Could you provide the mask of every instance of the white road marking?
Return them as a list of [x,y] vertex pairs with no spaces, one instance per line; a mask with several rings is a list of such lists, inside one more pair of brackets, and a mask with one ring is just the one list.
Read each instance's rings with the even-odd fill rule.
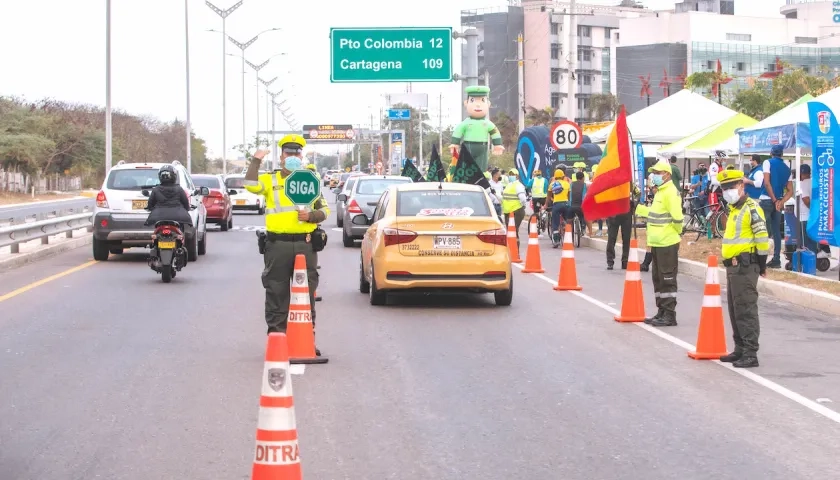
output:
[[[710,361],[760,385],[799,404],[800,405],[833,421],[840,424],[840,413],[823,406],[820,402],[824,398],[814,401],[799,394],[761,376],[744,369],[737,369],[727,363],[713,360]],[[660,329],[641,323],[631,323],[634,325],[645,330],[686,350],[691,351],[695,349],[694,345],[666,333]],[[572,294],[614,315],[619,315],[620,311],[598,300],[578,291],[568,291]],[[556,285],[557,281],[542,274],[527,274],[541,279],[552,285]],[[516,264],[511,264],[520,269],[524,269],[524,265]]]
[[343,228],[333,228],[330,230],[337,232],[343,232]]
[[303,364],[292,364],[294,365],[290,365],[289,370],[290,374],[295,375],[303,375],[305,371],[305,365]]

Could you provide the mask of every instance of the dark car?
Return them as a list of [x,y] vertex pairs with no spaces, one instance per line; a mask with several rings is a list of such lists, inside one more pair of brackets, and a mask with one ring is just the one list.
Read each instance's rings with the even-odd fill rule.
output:
[[192,176],[194,183],[199,187],[206,187],[210,190],[210,195],[203,197],[203,202],[207,211],[207,222],[219,225],[222,231],[228,231],[233,225],[233,214],[232,203],[229,192],[225,186],[222,176],[218,175],[211,175],[197,174]]
[[[369,225],[368,220],[372,218],[373,212],[381,195],[389,186],[399,183],[411,182],[411,178],[399,176],[370,175],[358,178],[350,193],[340,193],[337,201],[346,202],[343,218],[343,243],[345,247],[353,247],[355,240],[360,240],[364,235]],[[365,218],[354,222],[353,218],[361,215]]]

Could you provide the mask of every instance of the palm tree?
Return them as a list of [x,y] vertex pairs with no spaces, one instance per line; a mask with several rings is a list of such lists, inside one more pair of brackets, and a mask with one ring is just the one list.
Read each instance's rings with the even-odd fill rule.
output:
[[613,120],[620,107],[618,99],[612,93],[600,93],[591,95],[589,105],[589,116],[597,121]]
[[546,107],[542,109],[538,109],[529,105],[527,108],[525,119],[527,126],[536,126],[540,125],[548,127],[552,125],[555,121],[555,116],[556,110],[550,107]]

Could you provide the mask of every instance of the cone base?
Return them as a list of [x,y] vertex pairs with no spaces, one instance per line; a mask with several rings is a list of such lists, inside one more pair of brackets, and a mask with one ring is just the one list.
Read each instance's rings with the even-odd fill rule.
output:
[[699,353],[695,351],[690,351],[686,354],[691,358],[697,360],[718,360],[722,357],[728,355],[728,352],[724,351],[723,353]]
[[569,287],[562,287],[558,285],[552,288],[556,291],[581,291],[582,287],[578,285],[579,286]]
[[520,264],[524,263],[523,262],[521,259],[511,259],[511,263]]
[[543,273],[546,271],[542,269],[527,269],[527,268],[522,270],[524,274],[525,273]]
[[329,357],[320,356],[322,357],[302,358],[290,358],[290,364],[302,364],[306,365],[311,364],[325,364],[329,362]]
[[645,318],[644,316],[633,317],[633,316],[624,317],[620,316],[615,316],[614,319],[617,322],[625,323],[638,322],[642,322],[646,319]]

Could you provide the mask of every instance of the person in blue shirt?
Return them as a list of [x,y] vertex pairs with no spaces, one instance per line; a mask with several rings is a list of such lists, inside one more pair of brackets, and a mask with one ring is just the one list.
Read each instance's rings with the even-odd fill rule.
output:
[[764,212],[766,220],[769,226],[769,232],[772,236],[774,244],[773,258],[766,264],[768,268],[781,268],[780,256],[782,245],[782,234],[781,229],[783,201],[786,191],[793,191],[793,187],[790,167],[782,158],[784,148],[780,145],[774,145],[771,149],[771,157],[762,168],[764,176],[763,185],[766,195],[770,199],[760,199],[760,205]]
[[760,202],[763,199],[769,199],[766,192],[766,187],[764,183],[764,170],[770,170],[769,160],[762,161],[760,155],[752,155],[750,162],[750,170],[744,180],[746,194],[751,198]]

